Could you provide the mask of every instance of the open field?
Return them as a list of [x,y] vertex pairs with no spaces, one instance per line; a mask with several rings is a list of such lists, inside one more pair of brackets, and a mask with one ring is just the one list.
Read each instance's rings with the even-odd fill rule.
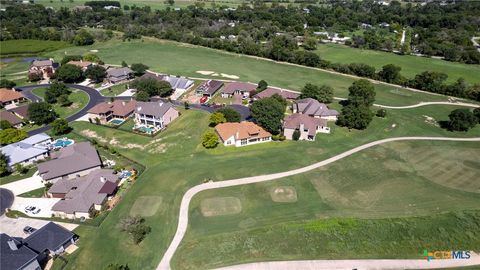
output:
[[[473,229],[480,220],[480,213],[434,216],[451,211],[480,210],[480,188],[478,190],[480,145],[474,142],[397,142],[375,147],[356,154],[317,170],[287,178],[264,183],[205,191],[196,196],[191,203],[189,231],[174,259],[175,269],[199,269],[212,268],[224,265],[264,260],[374,258],[418,258],[423,248],[448,248],[450,244],[459,249],[480,249],[479,232]],[[241,201],[242,212],[226,217],[206,217],[203,213],[202,204],[205,199],[219,196],[235,197]],[[271,190],[280,186],[290,186],[295,188],[299,200],[294,203],[279,203],[271,200]],[[454,168],[459,164],[478,164],[453,170],[455,174],[438,175],[444,173],[441,168]],[[433,172],[427,175],[417,170],[418,166],[427,167]],[[454,225],[466,226],[465,231],[459,231]],[[449,184],[452,179],[458,179],[458,186]],[[438,228],[442,234],[430,233]],[[476,174],[477,178],[470,178],[470,174]],[[422,218],[410,217],[429,216]]]
[[[275,63],[271,61],[233,54],[211,49],[173,42],[144,37],[144,41],[121,42],[117,39],[102,43],[96,43],[92,46],[72,47],[46,54],[58,60],[62,59],[65,54],[83,54],[95,49],[102,60],[109,64],[120,64],[123,60],[130,64],[140,62],[149,66],[151,70],[172,74],[194,77],[219,78],[200,74],[196,71],[213,71],[238,76],[241,81],[259,82],[262,78],[271,85],[299,91],[308,82],[316,84],[328,84],[334,88],[336,96],[345,97],[349,94],[347,89],[355,79],[339,74],[332,74],[324,71],[298,66]],[[390,105],[408,105],[415,104],[421,101],[446,101],[446,97],[410,91],[382,84],[376,84],[377,95],[376,100],[379,104]]]
[[437,59],[422,57],[401,55],[385,52],[373,50],[367,50],[352,48],[347,46],[332,44],[322,44],[317,46],[317,52],[321,58],[332,62],[348,64],[349,63],[364,63],[375,67],[378,71],[383,66],[387,64],[394,64],[402,67],[401,74],[408,78],[413,78],[415,75],[427,70],[447,73],[449,82],[453,82],[462,77],[469,83],[480,83],[480,65],[470,65]]
[[[58,114],[60,118],[65,118],[76,113],[86,106],[89,101],[89,96],[85,92],[74,89],[70,89],[73,91],[69,96],[69,100],[73,103],[69,106],[64,107],[57,104],[52,105],[54,109]],[[43,98],[45,94],[46,88],[35,88],[32,92],[36,95]]]
[[7,63],[3,62],[0,62],[0,77],[3,79],[7,79],[13,81],[18,85],[26,85],[27,83],[27,74],[30,63],[27,61],[25,61],[20,58],[16,58],[15,60]]
[[[97,229],[79,231],[82,240],[79,244],[80,248],[76,253],[68,257],[69,263],[67,268],[80,268],[103,269],[109,262],[126,263],[133,269],[151,269],[157,266],[176,229],[179,204],[184,193],[189,187],[199,184],[208,179],[215,181],[283,171],[304,166],[329,157],[361,144],[382,138],[411,135],[422,136],[456,136],[467,137],[480,136],[480,126],[466,133],[451,133],[425,122],[423,115],[428,115],[436,119],[445,119],[454,106],[426,106],[410,110],[388,110],[388,117],[384,119],[375,118],[370,127],[363,131],[350,131],[332,125],[332,134],[318,137],[316,142],[275,142],[239,148],[229,148],[221,146],[209,152],[200,146],[200,137],[207,127],[209,115],[202,111],[192,110],[182,111],[182,115],[163,132],[151,138],[84,122],[71,123],[75,130],[103,144],[107,143],[121,154],[146,166],[145,170],[119,204],[108,216]],[[158,196],[162,198],[161,206],[152,216],[146,217],[146,223],[152,227],[152,231],[140,245],[135,245],[119,231],[117,225],[119,220],[131,214],[131,210],[137,199],[144,196]],[[271,204],[298,206],[303,200],[303,190],[294,183],[278,183],[283,186],[292,186],[296,188],[298,203],[274,203],[271,199],[268,189],[264,195]],[[245,228],[250,228],[258,220],[246,220],[240,224]],[[462,199],[470,206],[474,200],[469,195]],[[312,184],[307,183],[313,195],[319,197]],[[238,215],[212,217],[214,219],[229,219]],[[447,191],[457,194],[462,191],[442,187]],[[242,212],[249,209],[249,205],[244,205],[242,200]],[[396,123],[396,127],[392,128],[392,123]],[[312,206],[313,202],[304,208]],[[238,221],[234,226],[240,226]],[[425,211],[419,208],[418,212]]]
[[119,83],[121,84],[116,84],[108,88],[104,89],[100,91],[102,95],[107,96],[117,96],[119,95],[127,90],[128,83]]
[[30,40],[26,39],[24,40],[9,40],[0,42],[0,55],[4,56],[7,55],[21,55],[36,54],[44,52],[57,50],[68,47],[73,46],[69,43],[61,41],[39,40]]

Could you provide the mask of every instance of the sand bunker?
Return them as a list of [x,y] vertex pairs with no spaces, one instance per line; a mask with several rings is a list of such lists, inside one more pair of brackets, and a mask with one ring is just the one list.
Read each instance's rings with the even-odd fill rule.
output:
[[272,201],[276,202],[280,202],[284,203],[289,202],[296,202],[297,200],[297,196],[296,189],[292,186],[281,186],[275,188],[270,191],[270,194]]
[[97,53],[99,51],[97,49],[94,49],[90,50],[90,52]]
[[239,76],[223,73],[219,73],[212,71],[206,71],[200,70],[195,72],[203,75],[207,75],[217,77],[223,77],[231,79],[237,79],[241,78]]
[[196,73],[198,73],[202,75],[210,75],[214,73],[213,71],[205,71],[199,70],[201,71],[196,71]]
[[234,75],[226,74],[224,73],[219,74],[223,77],[224,77],[232,79],[238,79],[241,77]]

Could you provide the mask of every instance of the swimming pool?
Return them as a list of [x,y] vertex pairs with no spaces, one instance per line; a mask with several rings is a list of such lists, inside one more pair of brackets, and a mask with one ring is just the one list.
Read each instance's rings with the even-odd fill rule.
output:
[[141,126],[137,128],[138,131],[149,134],[152,134],[154,129],[150,127]]
[[73,140],[66,138],[62,138],[54,141],[52,145],[56,148],[62,148],[73,144],[74,142]]
[[132,172],[127,170],[125,170],[121,172],[120,178],[127,178],[131,176],[132,176]]
[[118,125],[122,124],[124,121],[123,119],[112,119],[110,122],[111,124]]

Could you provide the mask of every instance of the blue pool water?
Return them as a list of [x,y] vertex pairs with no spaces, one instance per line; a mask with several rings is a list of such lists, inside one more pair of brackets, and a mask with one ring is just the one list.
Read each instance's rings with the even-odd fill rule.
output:
[[125,121],[121,119],[114,119],[109,122],[116,125],[119,125],[123,123]]
[[124,178],[132,176],[132,172],[130,171],[122,171],[121,176],[120,174],[120,178]]
[[141,126],[141,127],[138,128],[138,130],[144,133],[151,134],[153,132],[153,128]]
[[74,143],[73,140],[67,139],[57,139],[53,144],[54,147],[58,148],[62,148],[70,145]]

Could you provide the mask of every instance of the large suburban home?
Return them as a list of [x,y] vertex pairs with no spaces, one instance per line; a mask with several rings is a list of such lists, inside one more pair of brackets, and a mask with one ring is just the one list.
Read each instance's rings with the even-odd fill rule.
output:
[[50,257],[63,253],[70,245],[74,244],[79,237],[65,228],[53,222],[50,222],[36,230],[25,239],[18,237],[11,237],[4,233],[0,233],[0,269],[5,270],[41,270],[46,260]]
[[97,169],[84,176],[71,180],[61,179],[52,185],[48,192],[49,197],[60,198],[62,199],[52,206],[53,214],[57,217],[73,219],[74,218],[90,218],[89,212],[94,209],[99,211],[108,199],[116,193],[119,181],[119,177],[110,169]]
[[218,124],[215,128],[215,130],[219,136],[222,142],[225,146],[229,146],[234,145],[237,147],[260,143],[269,142],[271,141],[271,134],[259,126],[252,122],[241,122],[239,123],[224,123]]
[[94,65],[92,62],[80,60],[78,61],[72,61],[74,60],[67,62],[67,64],[76,66],[81,68],[84,73],[89,67],[90,67]]
[[107,74],[106,79],[109,83],[113,83],[113,84],[131,79],[132,77],[133,79],[133,72],[130,68],[126,67],[111,67],[106,70]]
[[13,113],[9,111],[0,111],[0,120],[9,122],[14,128],[20,128],[23,126],[24,122],[23,120]]
[[89,174],[90,172],[101,168],[102,163],[96,149],[89,142],[80,142],[63,148],[56,152],[51,152],[51,160],[43,162],[38,164],[38,168],[39,174],[45,182],[50,182],[54,183],[61,179],[72,179]]
[[16,91],[12,89],[0,88],[0,102],[2,106],[3,107],[14,104],[17,104],[26,100],[26,99],[22,93],[18,91]]
[[175,100],[176,99],[184,93],[190,88],[194,85],[194,81],[184,77],[167,75],[159,74],[157,73],[147,72],[141,76],[140,79],[154,79],[160,81],[165,81],[169,83],[174,91],[176,91],[172,94],[171,98]]
[[31,64],[29,68],[28,74],[35,74],[44,79],[48,79],[55,73],[55,69],[58,67],[58,63],[53,63],[55,62],[51,59],[47,59],[49,60],[34,60]]
[[156,102],[137,102],[134,119],[136,128],[140,127],[153,128],[155,131],[163,129],[179,116],[179,112],[175,109],[171,103],[166,103],[160,101]]
[[134,100],[128,101],[116,100],[112,102],[103,102],[96,105],[88,111],[88,117],[91,121],[96,122],[98,118],[101,124],[105,124],[114,119],[124,120],[131,116],[135,110],[136,104],[137,102]]
[[305,140],[314,141],[317,133],[330,133],[330,129],[327,125],[327,119],[317,118],[311,117],[307,115],[296,113],[285,117],[283,124],[283,129],[284,135],[288,140],[292,140],[295,130],[298,130],[300,133],[299,140]]
[[330,109],[324,104],[314,99],[310,98],[303,99],[297,100],[293,103],[292,108],[293,113],[298,113],[307,115],[312,117],[325,119],[327,120],[336,121],[339,113],[335,110]]
[[256,90],[257,86],[256,84],[239,82],[232,82],[227,84],[226,84],[224,88],[222,90],[222,97],[225,98],[229,98],[234,96],[235,95],[240,95],[245,99],[250,97],[250,93]]
[[195,90],[197,95],[202,96],[212,97],[223,85],[223,83],[222,81],[212,80],[208,80],[203,83]]
[[298,93],[286,90],[277,89],[273,88],[267,88],[254,96],[253,99],[256,100],[273,96],[275,94],[277,94],[281,96],[285,99],[290,100],[294,100],[296,99],[301,95]]
[[51,137],[44,133],[31,136],[21,141],[11,144],[5,146],[0,149],[1,152],[8,157],[8,166],[11,171],[17,163],[23,166],[30,165],[40,160],[43,160],[49,156],[49,150],[47,146],[52,141]]
[[12,113],[21,119],[26,122],[28,121],[28,105],[24,105],[22,106],[18,106],[14,108],[9,109],[8,111]]

